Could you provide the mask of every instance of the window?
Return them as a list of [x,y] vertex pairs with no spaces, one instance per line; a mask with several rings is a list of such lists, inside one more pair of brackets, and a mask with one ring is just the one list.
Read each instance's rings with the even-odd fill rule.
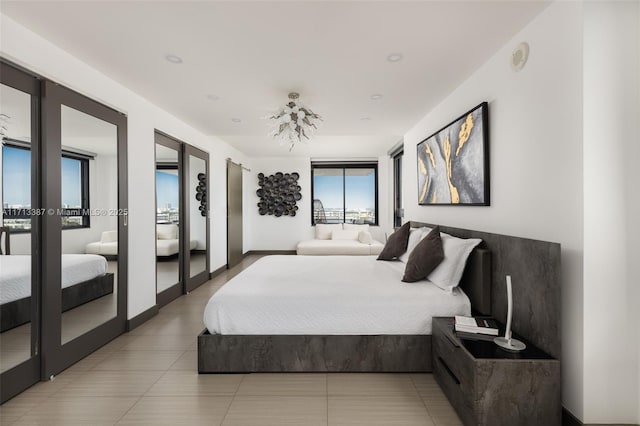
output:
[[377,174],[377,163],[324,164],[312,163],[312,224],[321,223],[353,223],[378,225]]
[[399,227],[402,225],[402,221],[404,213],[402,202],[402,166],[403,152],[402,150],[392,155],[393,161],[394,185],[394,227]]
[[[31,205],[31,153],[27,147],[7,144],[2,147],[3,214],[3,226],[11,228],[13,232],[31,230],[31,217],[34,212]],[[88,158],[82,158],[69,154],[63,154],[61,165],[62,184],[61,191],[61,210],[59,214],[62,218],[62,225],[63,229],[90,227],[89,197]]]

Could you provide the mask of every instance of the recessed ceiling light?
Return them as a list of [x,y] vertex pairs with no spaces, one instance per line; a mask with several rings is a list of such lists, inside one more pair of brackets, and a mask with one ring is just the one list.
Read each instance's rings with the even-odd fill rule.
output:
[[235,123],[240,123],[241,121],[241,119],[239,118],[232,118],[231,121]]
[[172,63],[176,64],[180,64],[183,62],[182,58],[176,55],[171,54],[167,54],[165,57],[166,60]]
[[211,101],[216,101],[220,99],[219,96],[218,96],[214,94],[208,94],[207,93],[206,98]]
[[373,94],[372,96],[371,94],[371,99],[374,100],[378,100],[382,98],[384,96],[381,94]]
[[387,56],[387,61],[392,62],[398,62],[402,60],[403,56],[401,53],[392,53]]

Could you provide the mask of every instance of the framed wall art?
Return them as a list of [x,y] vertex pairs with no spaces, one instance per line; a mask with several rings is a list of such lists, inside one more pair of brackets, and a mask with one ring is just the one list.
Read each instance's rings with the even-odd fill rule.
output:
[[490,206],[488,130],[488,103],[483,102],[424,140],[417,145],[418,205],[459,205]]

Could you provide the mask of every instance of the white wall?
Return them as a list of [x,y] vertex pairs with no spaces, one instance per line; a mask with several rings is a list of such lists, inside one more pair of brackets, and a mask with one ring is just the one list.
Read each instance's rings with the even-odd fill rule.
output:
[[640,61],[639,2],[587,2],[584,6],[584,253],[584,355],[584,419],[585,423],[638,423],[640,419],[637,409],[639,397],[638,362],[638,333],[638,285],[640,281],[637,269],[638,251],[638,185],[640,178],[638,167],[639,117]]
[[226,201],[226,157],[232,157],[236,161],[243,161],[244,156],[220,139],[203,134],[116,82],[7,17],[0,14],[0,55],[22,66],[127,114],[128,156],[129,244],[128,299],[128,319],[135,316],[155,305],[155,198],[153,189],[155,184],[154,128],[209,152],[210,156],[211,190],[211,269],[214,270],[226,264]]
[[[639,423],[640,345],[638,304],[640,300],[639,273],[633,260],[640,258],[637,242],[639,237],[637,184],[640,180],[638,147],[640,107],[640,32],[640,4],[633,2],[560,3],[553,4],[518,34],[481,68],[405,135],[404,197],[406,218],[558,242],[562,244],[563,405],[585,423]],[[483,100],[489,100],[492,207],[418,207],[414,146],[442,126]],[[527,41],[531,47],[529,63],[519,74],[508,69],[511,50],[521,41]]]
[[[311,225],[311,182],[310,159],[303,157],[282,158],[272,157],[268,158],[251,158],[251,173],[244,174],[245,182],[244,212],[249,218],[249,228],[245,233],[249,236],[248,244],[249,250],[295,250],[297,243],[305,239],[313,238],[313,229]],[[258,187],[258,174],[263,173],[268,176],[277,172],[287,173],[298,172],[300,176],[298,182],[302,189],[302,198],[296,204],[299,208],[295,217],[285,216],[277,217],[273,215],[259,215],[257,205],[259,198],[256,194]]]
[[[405,148],[403,177],[405,218],[522,237],[558,242],[562,244],[562,322],[563,338],[562,359],[563,405],[580,418],[583,411],[583,368],[582,248],[583,244],[582,85],[582,16],[581,3],[553,3],[405,135]],[[491,207],[430,207],[417,205],[416,144],[482,101],[489,101]],[[522,40],[530,43],[530,56],[526,67],[517,74],[510,69],[510,53]]]
[[[252,172],[245,176],[245,184],[244,211],[249,220],[247,231],[249,235],[248,250],[295,250],[297,243],[303,240],[314,238],[314,228],[311,224],[312,197],[311,190],[311,157],[264,157],[262,158],[251,158]],[[259,199],[255,192],[258,188],[258,174],[263,173],[268,176],[279,171],[283,173],[299,172],[299,184],[302,188],[302,199],[296,203],[299,208],[295,217],[266,215],[262,216],[258,213],[257,203]],[[392,219],[387,205],[393,200],[388,195],[391,175],[388,158],[384,156],[378,158],[378,181],[379,225],[386,231],[392,228]],[[335,160],[350,161],[346,157]]]

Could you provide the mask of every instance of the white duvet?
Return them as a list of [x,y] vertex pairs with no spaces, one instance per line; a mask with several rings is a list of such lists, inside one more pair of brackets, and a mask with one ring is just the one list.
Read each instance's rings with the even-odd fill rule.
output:
[[[17,300],[30,296],[31,292],[31,255],[0,255],[0,304],[2,304]],[[107,269],[107,262],[105,258],[99,255],[85,254],[66,254],[62,256],[62,289],[104,274]]]
[[458,287],[451,293],[447,293],[428,281],[413,283],[400,282],[406,264],[401,262],[377,261],[375,256],[268,256],[261,259],[224,285],[209,301],[205,309],[204,323],[211,334],[262,334],[271,335],[294,334],[364,335],[387,334],[431,334],[432,316],[470,315],[470,300]]

